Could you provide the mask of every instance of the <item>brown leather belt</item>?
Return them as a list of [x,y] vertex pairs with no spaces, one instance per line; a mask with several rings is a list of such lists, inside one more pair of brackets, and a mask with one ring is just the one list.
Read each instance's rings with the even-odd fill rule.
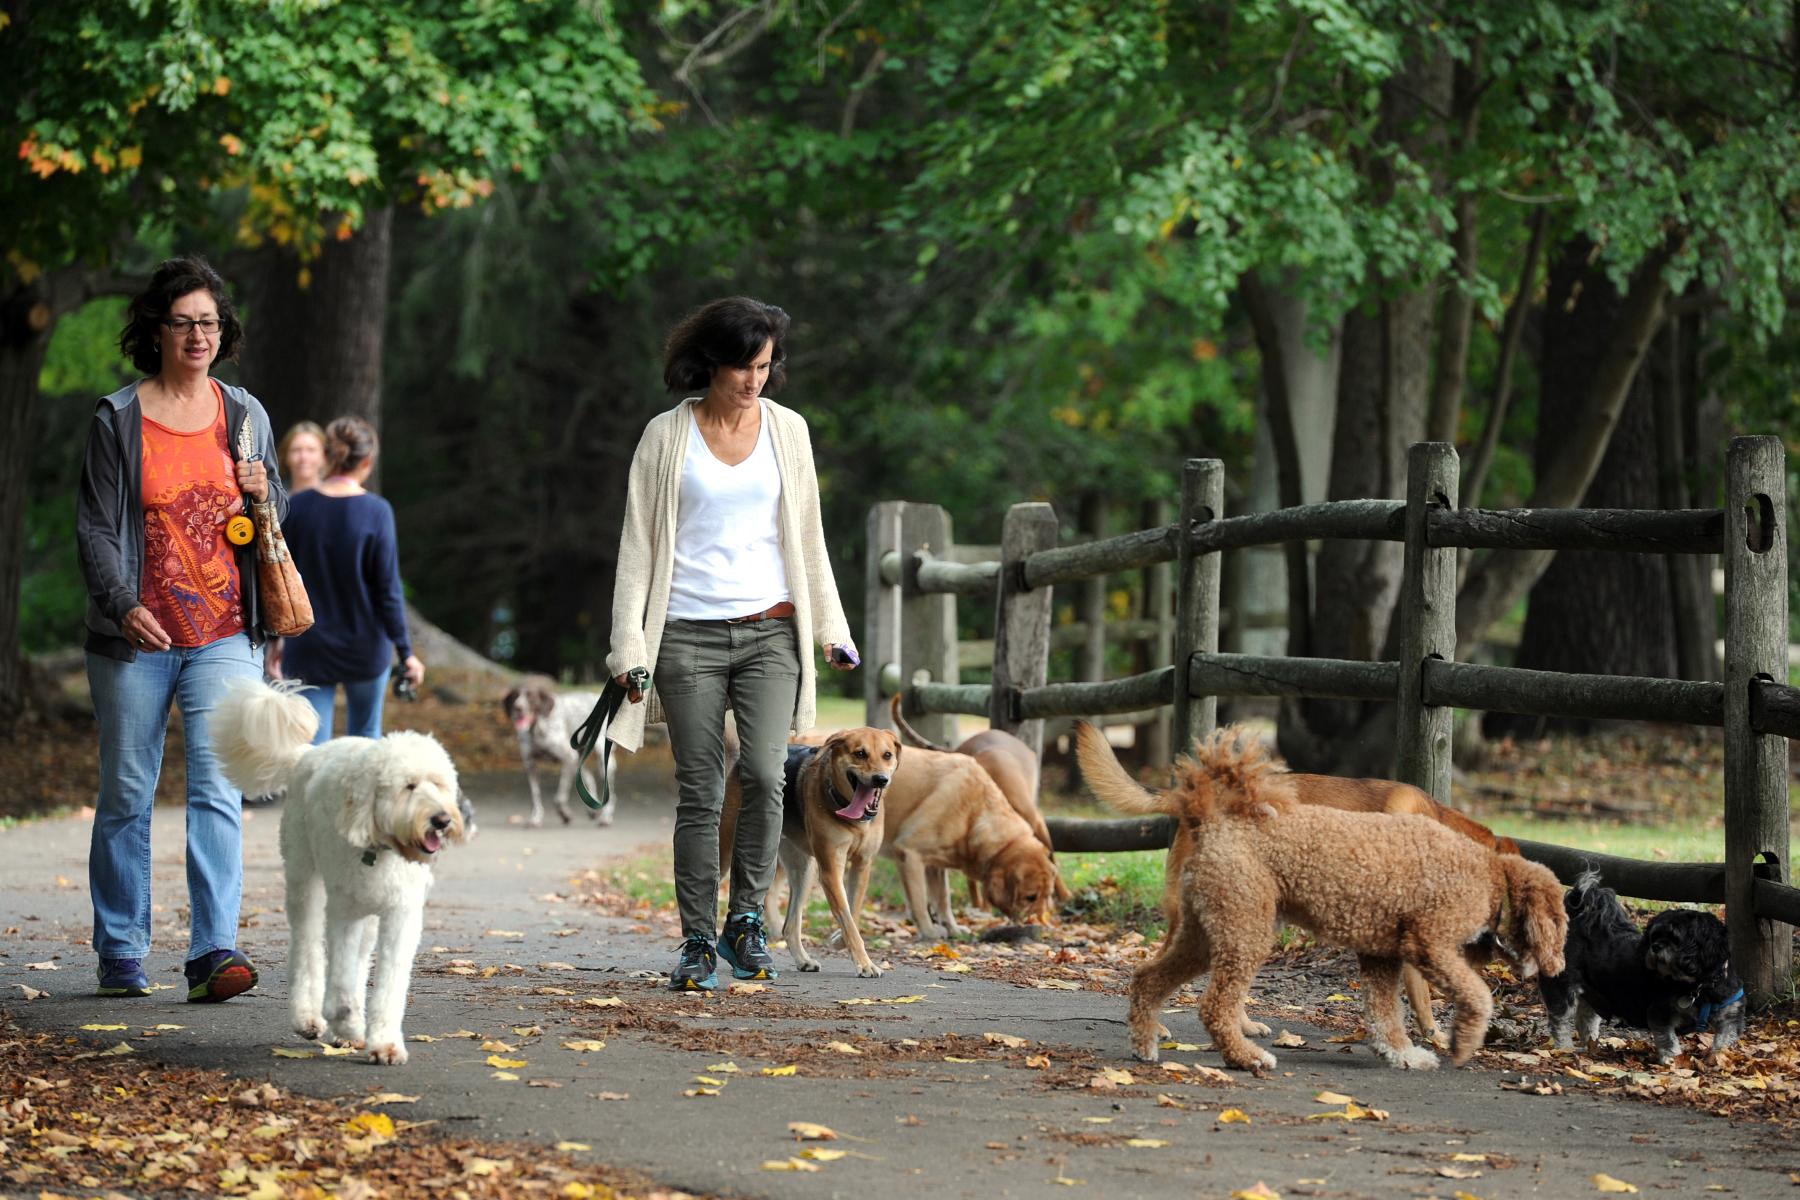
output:
[[759,612],[740,617],[726,619],[726,623],[736,624],[757,622],[767,619],[777,619],[790,617],[794,615],[795,611],[794,605],[788,601],[783,601]]

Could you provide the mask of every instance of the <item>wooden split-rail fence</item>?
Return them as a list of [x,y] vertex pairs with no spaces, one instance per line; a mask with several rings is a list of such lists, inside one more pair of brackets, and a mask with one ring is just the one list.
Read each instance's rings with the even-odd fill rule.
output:
[[[1077,545],[1058,546],[1058,517],[1048,503],[1019,503],[1007,511],[998,558],[968,561],[956,549],[947,512],[937,505],[887,501],[872,508],[868,523],[867,604],[865,700],[870,724],[888,724],[887,697],[903,693],[905,714],[928,736],[948,740],[950,714],[980,715],[1041,751],[1044,718],[1132,713],[1171,705],[1174,744],[1185,747],[1214,728],[1220,695],[1392,701],[1398,705],[1394,775],[1451,805],[1451,722],[1456,708],[1563,717],[1645,720],[1722,727],[1725,740],[1724,863],[1648,862],[1523,841],[1524,854],[1549,866],[1566,882],[1591,865],[1609,887],[1638,898],[1726,905],[1734,963],[1753,997],[1766,999],[1790,987],[1793,925],[1800,924],[1800,890],[1789,885],[1788,737],[1800,737],[1800,690],[1787,685],[1787,544],[1784,451],[1778,437],[1736,437],[1727,451],[1727,507],[1695,510],[1458,510],[1459,458],[1450,444],[1420,442],[1409,449],[1406,500],[1334,501],[1236,517],[1224,515],[1224,466],[1216,459],[1186,461],[1176,523]],[[1463,549],[1608,551],[1724,556],[1725,650],[1723,683],[1533,671],[1454,661],[1457,552]],[[1403,541],[1399,660],[1379,662],[1218,653],[1220,561],[1226,550],[1327,537]],[[1171,665],[1105,682],[1049,683],[1053,587],[1173,562],[1175,597]],[[1109,820],[1051,818],[1057,850],[1161,850],[1171,839],[1166,818]],[[956,608],[959,595],[990,599],[996,611],[991,684],[960,684]]]

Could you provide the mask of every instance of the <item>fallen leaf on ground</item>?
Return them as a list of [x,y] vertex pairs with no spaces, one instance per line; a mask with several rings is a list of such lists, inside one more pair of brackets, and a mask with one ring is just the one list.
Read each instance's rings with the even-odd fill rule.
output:
[[1305,1039],[1284,1029],[1271,1043],[1274,1047],[1285,1048],[1291,1048],[1302,1047],[1306,1045]]
[[793,1121],[787,1123],[787,1129],[794,1134],[798,1141],[826,1141],[837,1140],[839,1135],[829,1127],[809,1122]]
[[819,1147],[809,1147],[799,1152],[797,1157],[818,1162],[828,1162],[843,1158],[847,1155],[848,1151]]
[[1044,979],[1035,981],[1032,986],[1040,989],[1073,991],[1081,989],[1079,984],[1072,981],[1056,979]]
[[27,1001],[33,1001],[47,997],[50,993],[21,984],[14,985],[19,988]]
[[1131,1138],[1124,1142],[1126,1146],[1133,1148],[1163,1148],[1169,1144],[1166,1140],[1150,1138]]
[[797,1066],[792,1064],[782,1066],[761,1068],[761,1074],[765,1076],[776,1077],[794,1076],[797,1072]]
[[882,1004],[909,1004],[921,1002],[926,998],[922,995],[905,996],[889,998],[857,997],[837,1000],[838,1004],[846,1006],[875,1005]]
[[1339,1105],[1351,1103],[1354,1099],[1353,1097],[1331,1091],[1322,1091],[1312,1098],[1318,1103]]
[[768,985],[760,983],[734,981],[728,984],[728,992],[732,994],[753,994],[768,991]]
[[1236,1108],[1227,1108],[1222,1111],[1216,1119],[1218,1124],[1231,1124],[1240,1123],[1248,1125],[1252,1123],[1251,1119],[1247,1114]]
[[550,961],[538,964],[538,969],[547,970],[573,971],[579,969],[572,964],[559,961]]
[[527,1086],[535,1088],[555,1089],[559,1089],[564,1086],[561,1082],[542,1079],[527,1080]]
[[859,1056],[863,1053],[854,1046],[840,1041],[833,1041],[826,1044],[827,1049],[841,1054]]
[[555,1149],[565,1152],[582,1151],[588,1151],[592,1149],[591,1144],[571,1141],[564,1141],[556,1144]]
[[761,1169],[769,1171],[782,1171],[791,1172],[795,1171],[818,1172],[821,1168],[815,1164],[795,1157],[778,1160],[764,1160],[761,1165]]
[[49,971],[59,970],[60,968],[53,962],[47,960],[43,962],[26,964],[26,969],[30,970]]
[[497,1039],[488,1039],[481,1042],[480,1049],[492,1052],[511,1052],[516,1048],[512,1045]]
[[499,1160],[490,1159],[475,1155],[471,1155],[463,1161],[466,1175],[484,1177],[510,1171],[514,1165],[511,1158]]
[[136,1053],[136,1049],[127,1042],[122,1041],[112,1047],[105,1050],[84,1052],[72,1056],[72,1060],[77,1060],[101,1057],[115,1057]]
[[726,1061],[719,1063],[712,1064],[704,1068],[709,1072],[713,1073],[734,1074],[739,1073],[740,1069],[734,1061]]
[[624,1101],[630,1099],[630,1094],[623,1092],[603,1091],[597,1094],[597,1098],[603,1101]]
[[1231,1200],[1281,1200],[1280,1194],[1267,1186],[1264,1182],[1259,1180],[1256,1184],[1248,1188],[1240,1189],[1231,1193]]
[[500,1081],[517,1081],[519,1076],[509,1071],[503,1070],[496,1070],[491,1073],[490,1078]]
[[340,1046],[323,1043],[320,1047],[320,1053],[326,1057],[352,1056],[361,1052],[354,1046]]
[[285,1047],[275,1047],[272,1051],[273,1057],[296,1059],[309,1059],[316,1056],[313,1050],[298,1050]]
[[446,1039],[459,1039],[480,1040],[483,1036],[475,1032],[464,1029],[458,1030],[441,1036]]
[[1160,1043],[1160,1049],[1186,1053],[1199,1052],[1202,1047],[1197,1044],[1173,1041],[1165,1041]]
[[1186,1110],[1187,1105],[1174,1097],[1166,1094],[1158,1094],[1156,1098],[1159,1107],[1165,1107]]
[[1084,1123],[1095,1124],[1109,1124],[1113,1122],[1114,1118],[1110,1116],[1089,1116],[1083,1118]]
[[490,1054],[485,1061],[490,1066],[504,1070],[520,1068],[528,1065],[528,1060],[508,1058],[503,1057],[497,1054]]
[[486,930],[483,936],[513,938],[519,938],[524,936],[523,931],[495,930]]
[[1049,1056],[1044,1054],[1028,1055],[1024,1060],[1026,1066],[1033,1069],[1046,1069],[1052,1064]]
[[625,1002],[617,996],[610,996],[606,997],[588,997],[581,1000],[584,1006],[599,1008],[623,1007]]
[[534,989],[534,994],[549,996],[570,996],[574,993],[568,989],[548,986],[541,986]]
[[1468,1153],[1459,1152],[1451,1155],[1451,1162],[1486,1162],[1488,1157],[1486,1154]]
[[1131,1073],[1127,1070],[1116,1068],[1103,1068],[1101,1072],[1102,1077],[1115,1084],[1123,1086],[1133,1084],[1135,1081]]
[[1437,1174],[1442,1177],[1457,1180],[1477,1179],[1483,1177],[1483,1172],[1477,1169],[1447,1165],[1436,1168]]
[[384,1113],[362,1112],[345,1122],[342,1127],[348,1133],[369,1137],[382,1141],[391,1141],[397,1136],[395,1124],[390,1116]]
[[705,1076],[696,1076],[694,1082],[712,1087],[719,1088],[726,1085],[726,1080]]
[[408,1041],[424,1043],[431,1043],[441,1039],[432,1035],[419,1034],[409,1035]]
[[991,1042],[998,1046],[1004,1046],[1009,1050],[1017,1050],[1030,1045],[1032,1041],[1028,1038],[1016,1037],[1009,1033],[998,1033],[990,1030],[980,1036],[984,1042]]
[[716,1097],[721,1094],[720,1089],[703,1086],[684,1090],[682,1094],[686,1097],[692,1098],[697,1097]]
[[942,1061],[954,1063],[973,1063],[982,1061],[978,1059],[948,1055],[944,1055]]
[[365,1102],[372,1105],[416,1103],[421,1097],[417,1095],[409,1095],[392,1092],[385,1092],[368,1097]]
[[606,1045],[605,1041],[590,1039],[572,1039],[562,1042],[563,1047],[569,1049],[581,1052],[590,1052],[604,1049]]
[[124,1024],[89,1024],[79,1027],[84,1031],[121,1031],[129,1027]]
[[513,1032],[521,1038],[528,1037],[541,1036],[544,1032],[541,1026],[534,1025],[513,1027]]
[[1636,1186],[1603,1173],[1596,1173],[1590,1177],[1597,1191],[1604,1193],[1636,1194],[1640,1191]]

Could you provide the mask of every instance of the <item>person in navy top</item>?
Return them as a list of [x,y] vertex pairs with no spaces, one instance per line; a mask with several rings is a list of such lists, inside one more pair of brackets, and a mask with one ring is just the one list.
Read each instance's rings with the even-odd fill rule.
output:
[[375,464],[379,441],[370,425],[358,417],[339,417],[325,430],[327,474],[315,487],[294,498],[282,528],[314,609],[315,623],[307,632],[284,641],[279,669],[283,676],[300,682],[321,718],[316,742],[331,738],[336,688],[341,685],[345,691],[348,736],[380,738],[386,683],[397,658],[406,677],[416,685],[424,678],[425,666],[412,652],[405,615],[393,509],[389,503],[363,486]]

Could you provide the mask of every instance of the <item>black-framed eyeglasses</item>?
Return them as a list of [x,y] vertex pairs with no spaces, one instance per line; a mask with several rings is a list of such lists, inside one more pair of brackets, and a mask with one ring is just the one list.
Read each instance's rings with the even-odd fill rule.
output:
[[198,320],[180,317],[163,318],[162,323],[178,337],[184,336],[197,327],[205,335],[211,336],[218,333],[223,322],[217,318],[207,318]]

